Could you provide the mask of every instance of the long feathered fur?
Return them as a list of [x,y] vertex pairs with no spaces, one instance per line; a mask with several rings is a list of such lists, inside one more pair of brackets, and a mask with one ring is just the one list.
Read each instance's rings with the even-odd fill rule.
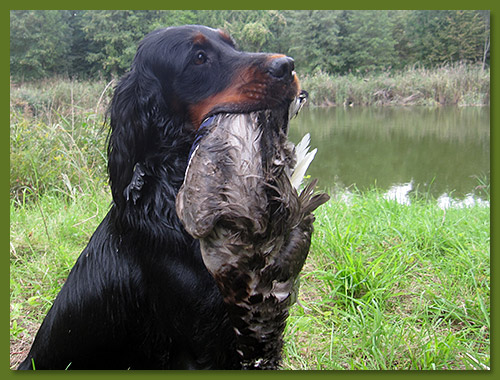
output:
[[[194,137],[194,130],[188,114],[173,107],[171,102],[165,92],[165,82],[180,69],[174,67],[179,57],[166,56],[163,64],[171,66],[159,76],[150,61],[159,38],[167,39],[167,36],[152,34],[141,44],[131,69],[120,81],[115,90],[109,112],[111,129],[108,152],[108,167],[113,203],[109,212],[78,259],[39,330],[29,353],[18,369],[160,369],[241,368],[234,346],[234,336],[220,292],[202,261],[198,242],[185,232],[175,212],[175,197],[184,177],[188,153]],[[174,31],[164,43],[171,43],[185,29]]]

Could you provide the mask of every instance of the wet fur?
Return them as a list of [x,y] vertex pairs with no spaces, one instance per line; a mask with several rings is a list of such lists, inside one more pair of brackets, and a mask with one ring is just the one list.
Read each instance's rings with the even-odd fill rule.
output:
[[130,70],[117,84],[109,112],[111,130],[108,153],[108,167],[113,203],[109,212],[97,229],[77,261],[40,328],[29,353],[18,369],[236,369],[242,369],[241,359],[236,351],[236,336],[219,288],[203,262],[198,242],[185,231],[175,212],[175,198],[184,178],[189,153],[196,131],[204,117],[216,112],[248,112],[288,103],[298,94],[298,82],[293,73],[292,59],[278,55],[239,52],[228,35],[218,30],[193,25],[159,30],[151,33],[141,42]]

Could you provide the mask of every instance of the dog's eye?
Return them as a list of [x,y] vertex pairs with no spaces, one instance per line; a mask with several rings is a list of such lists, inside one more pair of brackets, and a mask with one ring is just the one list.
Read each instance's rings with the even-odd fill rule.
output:
[[201,51],[200,51],[196,53],[194,62],[196,65],[200,65],[205,63],[206,62],[208,58],[205,52]]

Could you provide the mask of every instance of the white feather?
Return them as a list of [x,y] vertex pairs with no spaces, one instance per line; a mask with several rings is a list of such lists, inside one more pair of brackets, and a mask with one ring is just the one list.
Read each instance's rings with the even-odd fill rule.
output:
[[306,172],[311,163],[315,156],[317,149],[314,149],[310,152],[308,152],[310,143],[310,135],[308,132],[302,139],[295,147],[296,155],[297,162],[291,176],[291,182],[293,187],[298,190],[304,178]]
[[295,147],[295,151],[297,163],[301,162],[303,160],[309,149],[310,141],[310,134],[306,133],[301,140]]

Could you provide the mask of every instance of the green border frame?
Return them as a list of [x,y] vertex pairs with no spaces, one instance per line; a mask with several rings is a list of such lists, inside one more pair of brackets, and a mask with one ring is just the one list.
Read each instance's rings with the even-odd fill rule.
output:
[[[495,192],[498,180],[497,171],[500,153],[496,149],[500,137],[499,122],[500,103],[497,96],[500,87],[499,60],[495,47],[500,47],[499,40],[500,27],[496,24],[500,13],[500,2],[491,0],[479,0],[474,2],[456,1],[436,1],[422,0],[412,3],[390,0],[384,0],[376,2],[364,0],[353,3],[318,1],[301,2],[279,1],[272,2],[259,0],[243,3],[216,0],[209,3],[195,0],[185,4],[190,9],[233,9],[239,5],[247,9],[423,9],[489,9],[491,13],[491,55],[492,70],[491,81],[491,125],[491,219],[491,231],[496,232],[498,216]],[[1,286],[0,296],[2,301],[0,315],[3,327],[0,331],[0,363],[6,363],[0,367],[0,374],[12,378],[22,378],[33,376],[50,379],[61,376],[70,376],[78,378],[107,379],[117,379],[129,376],[135,377],[162,378],[166,376],[185,379],[196,378],[215,378],[220,379],[235,375],[230,371],[203,371],[197,372],[167,371],[83,371],[73,372],[49,371],[30,373],[9,370],[9,359],[10,350],[8,324],[10,314],[7,307],[11,297],[6,287],[9,281],[9,266],[8,255],[4,254],[4,260],[8,263],[0,266],[1,276],[6,284]],[[491,378],[497,371],[498,338],[491,333],[491,370],[478,372],[466,371],[439,371],[435,372],[423,371],[312,371],[308,372],[298,371],[279,371],[270,373],[238,372],[238,376],[263,377],[267,378],[283,376],[337,376],[353,378],[359,378],[387,376],[424,376],[429,379],[453,376],[468,377],[475,376]],[[148,1],[139,3],[130,1],[110,1],[105,3],[94,1],[82,2],[78,5],[56,0],[38,1],[28,0],[18,4],[9,4],[6,10],[1,12],[2,44],[6,50],[9,46],[10,24],[9,10],[14,9],[164,9],[175,9],[169,1]],[[9,131],[5,126],[1,131],[0,140],[5,147],[0,149],[1,155],[0,163],[1,177],[6,179],[1,185],[0,210],[6,221],[2,229],[1,240],[3,247],[8,248],[7,241],[10,237],[9,228],[9,185],[7,172],[9,168]],[[9,64],[6,57],[1,61],[2,103],[7,114],[7,99],[10,95],[9,87]],[[496,276],[491,276],[491,299],[492,333],[497,331],[498,313],[497,297],[498,283]],[[498,237],[491,233],[491,267],[497,268]]]

